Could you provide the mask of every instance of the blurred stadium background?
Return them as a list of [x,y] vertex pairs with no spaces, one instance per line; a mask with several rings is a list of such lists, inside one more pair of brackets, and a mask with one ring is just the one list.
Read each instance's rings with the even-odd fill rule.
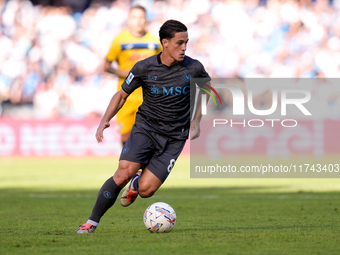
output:
[[[102,72],[103,61],[112,40],[126,26],[127,12],[131,5],[140,4],[147,8],[148,27],[151,32],[156,35],[161,24],[168,19],[178,19],[188,26],[190,40],[187,51],[188,55],[201,61],[213,78],[237,77],[237,78],[262,77],[280,78],[291,77],[311,78],[340,77],[340,0],[314,0],[239,0],[182,0],[162,1],[152,0],[136,1],[44,0],[38,1],[16,0],[0,1],[0,156],[22,155],[27,156],[56,156],[117,155],[120,149],[119,136],[115,124],[106,134],[106,142],[100,146],[96,144],[93,135],[98,122],[116,88],[118,80],[115,76]],[[323,114],[321,119],[325,119],[334,133],[340,122],[340,86],[336,83],[318,83],[312,88],[313,96],[317,98]],[[330,149],[321,150],[332,153],[340,153],[331,134],[328,139],[333,142]],[[258,98],[262,105],[267,102],[268,90],[259,92]],[[303,152],[313,153],[313,144]],[[227,111],[229,105],[225,104],[219,111]],[[253,152],[257,151],[256,142],[253,147]],[[293,149],[289,154],[299,152]],[[308,122],[307,127],[314,125]],[[266,154],[265,150],[259,152]]]
[[[189,33],[188,55],[201,61],[213,78],[236,78],[243,82],[245,78],[319,78],[310,90],[321,115],[313,120],[300,120],[297,129],[265,128],[251,130],[239,126],[212,140],[214,130],[201,134],[200,141],[214,141],[215,152],[235,164],[290,164],[339,163],[340,97],[340,86],[337,81],[340,76],[340,0],[167,0],[118,1],[78,0],[0,0],[0,243],[0,254],[110,254],[161,254],[339,254],[339,178],[190,178],[189,143],[176,164],[175,170],[155,196],[146,200],[138,199],[130,211],[118,205],[103,218],[100,231],[90,237],[75,236],[75,229],[87,218],[99,188],[115,169],[121,148],[117,126],[113,119],[102,144],[96,142],[94,135],[101,116],[117,86],[118,78],[102,71],[105,56],[112,40],[126,25],[127,13],[131,5],[140,4],[146,7],[150,31],[157,36],[160,24],[169,19],[177,19],[188,25]],[[146,235],[141,217],[147,205],[159,201],[170,203],[178,214],[179,221],[172,235]],[[256,91],[254,107],[268,109],[271,94],[269,87]],[[211,105],[216,115],[231,118],[230,95],[219,90],[224,106],[219,108]],[[217,149],[218,140],[228,141]],[[202,121],[202,127],[209,122],[207,118]]]

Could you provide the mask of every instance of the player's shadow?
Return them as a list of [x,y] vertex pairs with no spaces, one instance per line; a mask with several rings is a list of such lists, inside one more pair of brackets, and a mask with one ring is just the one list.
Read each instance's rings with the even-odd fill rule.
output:
[[207,227],[201,228],[176,228],[175,231],[178,232],[184,232],[201,231],[205,231],[209,230],[213,231],[232,232],[240,231],[245,230],[269,230],[276,229],[274,230],[295,229],[299,229],[303,230],[303,229],[307,230],[312,229],[323,229],[326,227],[323,225],[293,225],[289,226],[266,226],[246,227],[217,227],[211,228]]

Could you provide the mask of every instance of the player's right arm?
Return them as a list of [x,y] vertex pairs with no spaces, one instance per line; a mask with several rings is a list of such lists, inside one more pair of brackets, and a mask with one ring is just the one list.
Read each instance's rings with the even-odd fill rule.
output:
[[110,126],[109,122],[117,113],[123,106],[128,96],[136,89],[142,85],[142,81],[141,76],[145,71],[141,62],[137,62],[131,70],[125,81],[123,82],[122,87],[117,93],[115,93],[111,100],[97,129],[96,136],[97,142],[101,142],[103,138],[103,131]]
[[103,131],[110,126],[109,122],[123,106],[129,94],[125,92],[125,91],[121,89],[113,95],[109,104],[105,112],[97,129],[96,134],[96,138],[98,143],[102,142],[103,136]]

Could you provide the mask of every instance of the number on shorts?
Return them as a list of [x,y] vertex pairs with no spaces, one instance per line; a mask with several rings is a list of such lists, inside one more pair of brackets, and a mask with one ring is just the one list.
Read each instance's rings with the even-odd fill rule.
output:
[[176,160],[175,159],[171,159],[170,162],[170,163],[167,168],[168,172],[170,173],[172,169],[174,166]]

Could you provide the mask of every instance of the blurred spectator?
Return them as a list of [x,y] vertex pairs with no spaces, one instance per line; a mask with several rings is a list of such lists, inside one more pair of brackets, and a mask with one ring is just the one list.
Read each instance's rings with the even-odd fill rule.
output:
[[[115,90],[118,81],[107,75],[99,75],[100,60],[104,58],[112,40],[126,25],[127,13],[130,6],[128,1],[118,0],[111,2],[95,2],[81,14],[74,1],[69,5],[76,8],[33,5],[28,0],[0,0],[0,89],[0,112],[5,116],[16,117],[21,105],[25,105],[25,112],[30,107],[36,117],[75,117],[80,118],[101,115],[104,109],[94,103],[96,94]],[[148,9],[149,31],[157,35],[160,24],[169,19],[177,19],[185,23],[191,32],[188,54],[204,62],[208,72],[214,77],[246,78],[253,77],[303,77],[307,78],[324,77],[340,77],[340,0],[272,0],[268,1],[262,0],[199,0],[173,0],[163,1],[137,0],[130,3],[143,5]],[[313,91],[322,104],[329,117],[340,118],[340,104],[339,85],[327,85],[321,82]],[[270,104],[270,91],[258,92],[256,100],[260,104]],[[23,115],[31,117],[33,113]]]
[[60,98],[57,92],[54,88],[55,75],[54,74],[47,78],[46,82],[41,83],[34,98],[34,116],[37,118],[42,118],[46,119],[58,117],[58,109],[60,102]]

